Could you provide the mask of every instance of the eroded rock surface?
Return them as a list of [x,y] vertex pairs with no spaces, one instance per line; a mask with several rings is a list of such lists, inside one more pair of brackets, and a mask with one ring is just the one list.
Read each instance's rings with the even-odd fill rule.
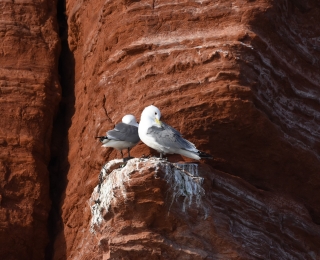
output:
[[[50,205],[48,167],[52,150],[50,168],[57,189],[53,191],[55,221],[58,226],[52,253],[55,260],[85,256],[113,258],[122,257],[141,257],[142,251],[151,257],[220,258],[284,258],[319,259],[318,242],[320,218],[320,199],[319,92],[320,26],[319,2],[315,0],[245,1],[193,1],[189,0],[94,1],[66,0],[67,31],[68,45],[64,45],[60,71],[64,86],[63,99],[51,148],[50,144],[53,121],[60,97],[57,68],[59,49],[56,20],[56,1],[1,1],[0,50],[0,109],[2,117],[0,132],[0,229],[1,259],[16,259],[23,256],[33,259],[44,259],[44,249],[48,242],[47,221]],[[99,171],[104,163],[119,156],[116,151],[101,148],[95,136],[103,134],[121,120],[123,114],[132,113],[138,118],[144,107],[153,103],[161,109],[164,120],[177,129],[200,149],[212,154],[215,159],[207,162],[214,170],[200,164],[205,180],[207,219],[203,211],[190,208],[182,214],[178,202],[171,208],[165,203],[164,194],[168,185],[164,178],[154,179],[155,170],[133,172],[131,178],[137,185],[125,187],[128,197],[111,206],[114,216],[104,216],[106,222],[113,224],[114,232],[103,228],[101,237],[89,233],[91,213],[88,201],[97,183]],[[137,157],[154,152],[140,143],[131,153]],[[171,161],[188,160],[178,156],[170,156]],[[92,254],[92,247],[98,250],[97,255]]]
[[240,179],[229,175],[202,164],[174,164],[161,160],[152,158],[130,160],[125,167],[120,167],[123,163],[119,160],[110,161],[102,170],[102,183],[95,188],[90,200],[86,205],[86,212],[91,211],[91,219],[86,228],[82,230],[85,238],[69,258],[76,259],[261,259],[316,259],[320,257],[320,227],[313,223],[306,208],[302,205],[290,199],[259,190]]
[[0,128],[0,249],[0,259],[44,259],[45,249],[49,240],[47,226],[48,214],[51,206],[49,195],[49,176],[47,168],[50,158],[50,152],[51,134],[54,115],[57,111],[60,97],[60,88],[57,68],[59,52],[59,38],[57,33],[56,12],[56,1],[0,1],[0,113],[1,117]]
[[[318,195],[320,186],[319,139],[318,129],[320,108],[319,103],[319,27],[313,25],[320,23],[319,3],[315,1],[194,1],[145,0],[141,1],[94,1],[66,0],[66,14],[68,18],[68,42],[75,61],[75,109],[68,135],[68,153],[67,158],[70,167],[67,174],[68,183],[61,207],[62,212],[61,229],[55,245],[57,259],[76,254],[78,246],[82,243],[90,215],[86,208],[86,202],[97,183],[97,176],[103,163],[120,155],[111,149],[102,149],[94,137],[103,134],[121,120],[124,114],[133,113],[138,119],[144,107],[151,104],[158,106],[163,113],[163,120],[177,129],[200,149],[212,154],[214,159],[208,163],[214,168],[238,177],[259,189],[290,198],[306,207],[315,223],[320,223],[320,199]],[[132,150],[132,155],[139,157],[143,154],[147,155],[152,151],[141,143]],[[175,161],[185,159],[180,157],[168,157]],[[246,229],[236,229],[246,234]]]

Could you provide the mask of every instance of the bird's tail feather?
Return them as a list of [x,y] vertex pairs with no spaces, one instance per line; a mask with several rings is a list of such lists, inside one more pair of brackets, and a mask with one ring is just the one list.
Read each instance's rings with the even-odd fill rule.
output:
[[198,154],[200,158],[205,159],[213,159],[213,156],[207,153],[200,151],[199,150]]
[[196,151],[191,151],[183,149],[178,150],[180,151],[176,151],[176,153],[180,154],[189,158],[196,159],[196,160],[205,159],[212,159],[213,157],[211,155],[204,152],[198,150]]
[[97,136],[99,137],[94,137],[100,140],[100,142],[105,142],[103,141],[107,139],[108,141],[108,137],[106,136]]

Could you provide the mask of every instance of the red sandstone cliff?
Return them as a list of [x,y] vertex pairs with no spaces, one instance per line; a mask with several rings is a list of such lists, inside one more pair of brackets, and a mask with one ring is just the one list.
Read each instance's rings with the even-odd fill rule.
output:
[[[62,100],[57,114],[60,93],[58,79],[58,43],[55,1],[23,1],[1,1],[0,50],[0,107],[3,118],[0,130],[0,174],[1,179],[0,216],[0,258],[20,259],[22,255],[34,259],[43,259],[49,231],[52,242],[46,254],[54,259],[121,259],[142,259],[142,256],[152,259],[255,259],[259,258],[282,259],[319,259],[320,189],[319,100],[320,68],[320,6],[316,0],[274,1],[187,1],[148,0],[142,1],[87,1],[73,0],[59,1],[59,20],[62,45],[59,70],[62,89]],[[155,179],[152,165],[139,175],[131,168],[131,186],[126,183],[127,200],[120,200],[112,205],[113,215],[106,215],[105,220],[112,228],[112,232],[104,227],[99,230],[100,234],[90,233],[91,214],[89,201],[97,184],[100,170],[104,163],[119,156],[116,151],[101,148],[94,136],[103,134],[121,120],[123,114],[132,113],[138,118],[144,107],[153,103],[161,109],[164,121],[172,125],[200,149],[213,154],[214,160],[199,164],[200,174],[205,178],[204,187],[206,196],[203,202],[209,215],[204,220],[202,210],[190,209],[182,215],[179,202],[173,205],[168,217],[168,205],[164,195],[171,190],[163,178]],[[131,152],[136,158],[153,152],[141,143]],[[52,209],[48,220],[50,205],[48,168],[50,172]],[[179,156],[169,156],[170,161],[184,160]],[[64,25],[64,14],[68,18]]]
[[[314,1],[289,3],[285,1],[276,2],[268,1],[102,1],[82,4],[78,1],[66,1],[69,31],[68,41],[75,60],[75,110],[69,133],[69,160],[68,183],[62,208],[63,233],[67,256],[75,252],[86,230],[88,218],[81,218],[87,209],[86,202],[96,182],[97,173],[103,163],[117,156],[116,152],[109,149],[101,150],[99,142],[93,143],[93,135],[102,134],[120,120],[123,114],[132,113],[138,117],[144,107],[152,103],[161,108],[164,120],[179,130],[200,148],[211,153],[215,157],[209,164],[214,168],[239,177],[260,189],[283,196],[289,196],[293,201],[298,201],[306,206],[314,222],[319,223],[320,210],[318,193],[320,185],[319,142],[318,126],[319,120],[319,44],[319,28],[312,25],[319,23],[319,5]],[[141,143],[133,151],[133,155],[140,156],[151,152]],[[58,238],[56,246],[61,245]]]
[[47,167],[50,159],[50,151],[51,135],[54,115],[57,111],[60,98],[60,88],[57,68],[59,53],[59,38],[57,33],[56,12],[56,1],[0,1],[0,113],[1,117],[0,130],[0,259],[44,259],[46,247],[49,241],[47,226],[48,215],[51,205],[49,195],[49,176]]
[[[75,109],[68,135],[70,169],[67,174],[68,182],[62,206],[62,230],[56,241],[55,248],[65,247],[65,252],[55,253],[55,259],[61,259],[65,256],[76,256],[88,231],[89,214],[87,202],[97,181],[97,175],[103,163],[120,155],[110,149],[102,149],[99,143],[93,141],[93,137],[102,134],[119,122],[124,114],[132,113],[138,117],[145,106],[155,103],[161,110],[165,121],[174,126],[201,149],[211,153],[215,159],[208,163],[214,168],[238,177],[281,201],[288,196],[291,204],[300,203],[304,204],[315,223],[320,223],[319,190],[320,186],[319,141],[318,127],[319,119],[319,28],[314,25],[319,23],[319,6],[316,1],[290,3],[286,1],[109,1],[83,2],[71,0],[66,3],[66,13],[68,17],[68,42],[75,61]],[[141,143],[131,152],[135,157],[152,152]],[[230,237],[235,232],[227,226],[222,226],[219,231]],[[252,218],[257,224],[263,216],[251,217],[249,208],[244,218]],[[118,208],[125,219],[129,218],[119,204]],[[272,232],[281,234],[281,229],[278,225]],[[228,250],[236,250],[237,246],[230,243]],[[221,201],[221,206],[225,211],[229,206]],[[117,227],[117,217],[110,221]],[[172,259],[174,254],[163,258]],[[248,228],[241,231],[251,233]]]
[[[121,160],[109,162],[102,170],[102,182],[100,187],[96,187],[90,199],[91,218],[85,230],[83,238],[69,257],[73,259],[316,259],[320,252],[320,228],[313,222],[304,206],[298,203],[293,203],[290,199],[257,189],[241,179],[213,169],[203,164],[174,164],[152,158],[150,159],[132,159],[125,167],[116,169],[121,164]],[[89,214],[86,209],[85,216]]]

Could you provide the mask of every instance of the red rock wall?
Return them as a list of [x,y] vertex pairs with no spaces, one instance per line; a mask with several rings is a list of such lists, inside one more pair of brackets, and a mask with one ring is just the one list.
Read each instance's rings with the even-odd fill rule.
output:
[[[119,156],[115,150],[102,148],[94,136],[103,134],[121,120],[124,114],[131,113],[139,117],[144,107],[153,103],[161,109],[164,121],[174,126],[199,148],[212,154],[214,159],[208,162],[213,168],[238,177],[238,183],[246,182],[255,187],[252,192],[257,195],[262,189],[274,199],[288,197],[291,204],[304,205],[312,218],[303,217],[309,227],[320,223],[319,130],[319,64],[320,53],[319,34],[320,6],[316,0],[274,1],[206,1],[155,0],[129,1],[92,1],[66,0],[67,29],[66,34],[68,43],[62,45],[60,72],[63,88],[59,114],[53,128],[53,121],[60,95],[57,72],[58,43],[55,1],[1,1],[0,50],[0,110],[3,117],[0,130],[1,215],[0,240],[5,249],[0,258],[26,256],[32,259],[42,259],[48,240],[46,223],[50,206],[49,193],[48,163],[52,176],[53,223],[58,225],[52,253],[54,259],[73,258],[85,244],[90,216],[88,200],[97,182],[99,172],[103,163]],[[135,157],[154,152],[141,143],[131,151]],[[219,230],[227,238],[238,232],[223,224]],[[241,256],[240,246],[229,240],[234,257]],[[221,215],[229,212],[226,201],[219,206],[217,201],[210,206],[222,208]],[[252,224],[257,222],[264,210],[252,217]],[[240,211],[235,211],[233,221],[243,218]],[[313,249],[317,236],[313,235],[309,243]],[[281,227],[273,227],[274,233],[282,232]],[[169,160],[183,160],[178,156],[170,156]],[[52,128],[54,132],[51,148],[50,143]],[[240,233],[250,232],[244,228]],[[268,201],[265,205],[274,205]]]
[[[161,109],[164,121],[174,126],[201,149],[212,154],[214,158],[209,164],[215,168],[240,177],[258,188],[287,195],[305,204],[314,220],[319,224],[320,208],[318,192],[320,187],[319,140],[318,128],[320,107],[318,102],[319,90],[319,29],[313,25],[320,23],[319,6],[316,1],[275,2],[271,1],[106,1],[85,2],[70,0],[66,2],[69,30],[68,41],[75,60],[75,110],[69,132],[69,162],[68,183],[62,208],[63,231],[67,255],[72,255],[83,238],[83,233],[90,214],[86,210],[86,202],[93,187],[97,181],[97,175],[103,163],[120,155],[110,149],[102,149],[94,136],[103,134],[121,120],[123,114],[132,113],[138,117],[145,106],[155,104]],[[135,156],[151,153],[142,143],[131,152]],[[60,245],[57,239],[56,248]]]
[[0,248],[0,259],[44,259],[45,249],[49,240],[47,229],[48,214],[51,206],[49,195],[49,176],[47,168],[50,158],[50,149],[52,125],[54,115],[57,111],[60,97],[60,88],[57,68],[59,52],[59,38],[57,33],[56,14],[56,1],[0,1],[0,113],[1,117],[0,128]]
[[[198,174],[204,178],[203,184],[199,185],[199,179],[191,180],[185,172],[196,174],[195,166],[185,165],[185,171],[181,172],[173,165],[155,162],[151,159],[147,160],[136,159],[131,161],[124,167],[107,174],[107,182],[102,183],[100,193],[95,189],[90,201],[91,206],[103,205],[103,200],[110,200],[110,208],[101,211],[103,218],[101,222],[93,227],[94,233],[89,232],[89,224],[83,239],[70,258],[77,259],[198,259],[316,259],[320,256],[320,227],[313,223],[305,207],[298,203],[294,203],[291,199],[257,189],[239,178],[213,169],[205,165],[198,165]],[[123,185],[114,185],[113,192],[109,188],[111,183],[118,183],[120,175],[124,181]],[[97,194],[101,201],[97,202]],[[97,210],[92,214],[96,217]]]
[[[68,42],[75,61],[75,109],[68,135],[70,169],[67,176],[68,182],[62,207],[62,230],[54,248],[66,247],[55,255],[55,259],[63,259],[64,255],[72,256],[83,239],[90,215],[86,203],[97,180],[97,176],[103,162],[121,156],[111,149],[102,149],[94,136],[103,134],[121,120],[124,114],[131,113],[139,117],[144,107],[153,103],[161,109],[164,121],[174,126],[201,149],[212,154],[214,159],[208,163],[215,168],[240,177],[260,189],[288,196],[305,204],[314,220],[319,224],[320,208],[318,192],[320,187],[319,140],[318,128],[320,107],[318,102],[319,90],[319,29],[313,25],[320,23],[319,4],[315,1],[215,1],[87,1],[67,0],[66,13],[68,17]],[[132,152],[135,157],[153,152],[140,143]],[[183,158],[170,157],[174,160]]]

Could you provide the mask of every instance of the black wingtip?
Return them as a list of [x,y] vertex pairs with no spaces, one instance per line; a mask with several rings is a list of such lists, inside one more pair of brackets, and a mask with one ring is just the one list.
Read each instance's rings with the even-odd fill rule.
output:
[[207,153],[200,151],[199,152],[199,157],[202,159],[213,159],[213,156]]
[[99,137],[95,137],[95,138],[100,140],[100,142],[102,142],[106,139],[109,139],[105,136],[101,136]]

